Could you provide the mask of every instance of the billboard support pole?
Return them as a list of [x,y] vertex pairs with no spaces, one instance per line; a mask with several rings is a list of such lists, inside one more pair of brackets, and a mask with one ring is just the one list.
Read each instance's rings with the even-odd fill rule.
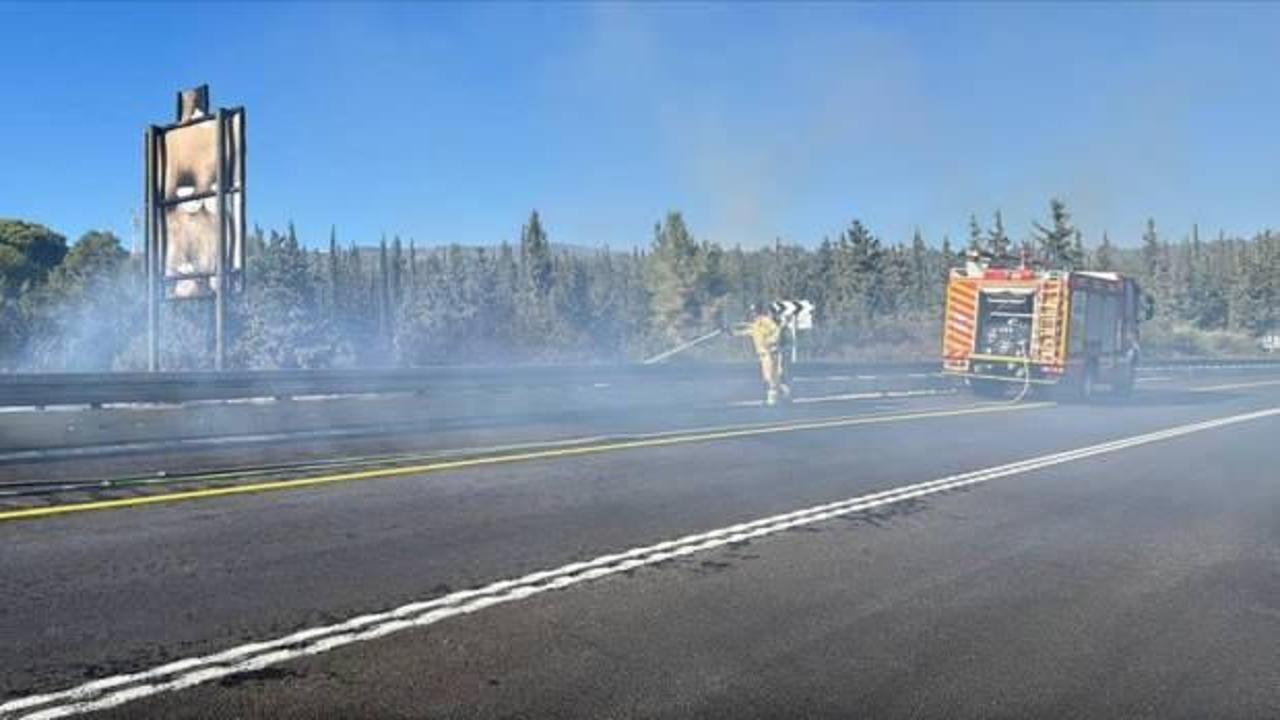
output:
[[227,192],[226,143],[226,112],[220,108],[217,112],[216,120],[217,194],[217,215],[218,229],[215,268],[214,324],[215,348],[214,368],[219,371],[224,370],[226,353],[225,340],[227,272],[227,228],[226,203]]
[[144,170],[143,174],[144,212],[144,257],[147,327],[147,371],[156,372],[159,368],[158,356],[159,312],[156,288],[157,278],[156,270],[158,250],[158,241],[155,229],[155,217],[154,188],[156,133],[153,125],[144,130]]
[[240,273],[236,292],[245,292],[247,287],[247,209],[246,178],[247,174],[246,163],[246,152],[247,125],[244,107],[239,107],[238,111],[239,130],[237,148],[238,156],[236,166],[239,177],[232,180],[238,181],[239,203],[238,226],[235,232],[237,257],[232,261],[233,271],[238,268]]

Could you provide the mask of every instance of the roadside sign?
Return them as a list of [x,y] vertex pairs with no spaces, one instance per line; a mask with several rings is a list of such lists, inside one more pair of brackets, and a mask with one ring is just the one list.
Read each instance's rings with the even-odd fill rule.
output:
[[792,325],[797,329],[811,329],[813,325],[812,313],[814,306],[812,302],[805,300],[779,300],[771,304],[771,308],[784,325]]

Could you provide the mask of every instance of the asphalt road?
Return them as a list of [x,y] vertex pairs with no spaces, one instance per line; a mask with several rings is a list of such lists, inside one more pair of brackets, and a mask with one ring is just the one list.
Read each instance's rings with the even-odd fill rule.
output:
[[98,710],[101,717],[1181,717],[1280,718],[1280,414],[1257,414],[1280,408],[1280,377],[1257,375],[1152,379],[1128,403],[1087,406],[1045,403],[980,405],[964,395],[811,405],[769,414],[749,408],[681,419],[682,435],[388,477],[0,522],[0,716]]

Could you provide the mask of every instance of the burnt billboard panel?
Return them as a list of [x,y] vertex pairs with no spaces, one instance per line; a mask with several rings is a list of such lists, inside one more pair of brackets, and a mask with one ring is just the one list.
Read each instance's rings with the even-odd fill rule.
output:
[[[169,296],[179,298],[203,296],[215,291],[217,286],[219,235],[219,124],[217,116],[205,116],[167,128],[162,132],[158,167],[163,239],[162,269]],[[244,136],[243,111],[233,111],[224,114],[221,160],[226,188],[224,192],[226,252],[224,265],[233,277],[243,268],[243,239],[240,232],[244,200],[243,140]]]

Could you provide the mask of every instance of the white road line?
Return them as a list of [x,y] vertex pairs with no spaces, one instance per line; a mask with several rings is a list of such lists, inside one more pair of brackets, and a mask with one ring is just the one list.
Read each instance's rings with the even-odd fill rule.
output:
[[1280,385],[1280,380],[1267,380],[1262,381],[1204,386],[1191,388],[1191,392],[1206,392],[1232,390],[1266,386]]
[[956,394],[956,390],[948,389],[946,390],[921,390],[887,391],[842,394],[829,396],[807,397],[798,398],[793,401],[794,404],[807,404],[867,399],[875,399],[945,395]]
[[[939,390],[880,391],[859,393],[852,393],[812,397],[804,397],[793,399],[792,404],[807,404],[892,398],[946,395],[956,394],[957,390],[951,389]],[[764,405],[764,400],[751,400],[749,401],[737,401],[727,404],[731,407],[758,407]]]
[[1175,379],[1169,376],[1154,376],[1152,377],[1140,377],[1135,380],[1139,383],[1149,382],[1166,381]]
[[1269,362],[1242,364],[1230,364],[1226,365],[1210,364],[1201,365],[1143,366],[1139,369],[1145,371],[1174,371],[1198,369],[1207,370],[1259,369],[1267,369],[1280,367],[1280,361]]
[[409,604],[389,611],[359,616],[338,624],[309,629],[270,641],[248,644],[215,654],[176,661],[149,670],[97,680],[63,691],[11,700],[0,705],[0,718],[23,718],[27,720],[50,720],[114,707],[141,698],[192,687],[216,679],[322,653],[351,644],[372,640],[406,629],[431,625],[440,621],[669,560],[882,506],[943,492],[1212,429],[1280,415],[1278,407],[1171,428],[851,498],[663,542],[494,583],[478,589],[456,592],[439,598]]

